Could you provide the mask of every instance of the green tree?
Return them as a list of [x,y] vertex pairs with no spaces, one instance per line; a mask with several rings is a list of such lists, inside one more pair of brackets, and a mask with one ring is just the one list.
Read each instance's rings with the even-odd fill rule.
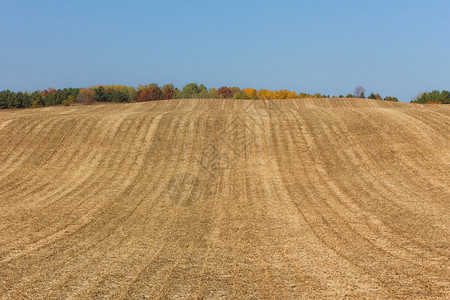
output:
[[181,92],[180,97],[185,99],[194,98],[198,98],[199,96],[199,94],[204,94],[208,92],[207,87],[202,84],[198,85],[195,83],[189,83],[184,86]]
[[0,109],[12,108],[11,107],[11,101],[12,95],[13,93],[9,90],[5,90],[0,92]]
[[129,98],[129,96],[127,92],[122,90],[113,90],[113,91],[106,93],[108,94],[107,99],[111,102],[128,102]]
[[444,104],[450,104],[450,92],[446,90],[443,90],[441,93],[441,103]]
[[372,92],[371,93],[367,98],[370,99],[378,100],[382,100],[382,98],[380,94],[379,93],[375,94]]
[[244,91],[241,90],[233,94],[232,98],[235,99],[249,99],[247,95]]
[[49,91],[46,95],[43,100],[44,100],[44,105],[46,106],[50,106],[58,104],[56,90],[52,89],[49,89]]
[[39,91],[35,91],[30,95],[31,107],[36,108],[41,107],[45,104],[44,103],[43,99]]
[[177,88],[175,88],[174,91],[173,95],[173,99],[178,99],[182,98],[181,94],[182,95],[180,90]]
[[95,101],[100,102],[109,102],[108,99],[108,97],[103,86],[100,86],[93,88],[93,90],[95,94]]
[[67,98],[62,101],[62,104],[65,106],[69,106],[75,102],[76,100],[74,96],[73,95],[69,95]]
[[386,96],[384,100],[386,101],[389,101],[398,102],[398,98],[389,96],[388,96],[387,97]]
[[422,103],[422,104],[430,102],[437,102],[445,104],[450,104],[450,92],[444,90],[440,93],[437,89],[432,91],[419,94],[415,99],[410,102],[415,103]]

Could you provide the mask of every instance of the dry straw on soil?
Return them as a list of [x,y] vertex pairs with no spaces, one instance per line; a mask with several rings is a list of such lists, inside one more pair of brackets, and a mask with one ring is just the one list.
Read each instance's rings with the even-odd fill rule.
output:
[[450,106],[425,106],[370,100],[309,100],[232,101],[228,100],[177,100],[132,104],[117,104],[0,111],[0,299],[99,298],[265,298],[294,299],[319,297],[340,298],[449,298],[450,194]]

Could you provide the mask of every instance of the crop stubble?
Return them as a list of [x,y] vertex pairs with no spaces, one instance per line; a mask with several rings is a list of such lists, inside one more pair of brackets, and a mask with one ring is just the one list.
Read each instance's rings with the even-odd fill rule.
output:
[[450,292],[449,249],[450,107],[418,105],[359,99],[260,100],[256,101],[206,100],[193,99],[131,104],[116,104],[0,111],[0,298],[32,298],[268,298],[291,299],[295,298],[338,297],[447,298]]

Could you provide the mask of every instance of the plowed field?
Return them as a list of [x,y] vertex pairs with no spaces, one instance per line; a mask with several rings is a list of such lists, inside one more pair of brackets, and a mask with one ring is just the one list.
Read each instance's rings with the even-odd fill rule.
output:
[[241,299],[364,298],[450,298],[450,105],[417,105],[358,99],[260,100],[254,101],[206,100],[180,100],[0,111],[0,299],[100,298],[111,299],[195,298],[204,299],[230,298]]

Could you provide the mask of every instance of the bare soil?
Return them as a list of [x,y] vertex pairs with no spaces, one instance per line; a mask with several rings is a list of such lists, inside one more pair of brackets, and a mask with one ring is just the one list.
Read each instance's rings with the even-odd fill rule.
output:
[[209,299],[398,298],[441,299],[450,298],[450,105],[418,105],[359,99],[303,99],[299,100],[236,101],[232,100],[180,100],[0,111],[0,299],[55,299],[68,298],[119,299],[188,298]]

